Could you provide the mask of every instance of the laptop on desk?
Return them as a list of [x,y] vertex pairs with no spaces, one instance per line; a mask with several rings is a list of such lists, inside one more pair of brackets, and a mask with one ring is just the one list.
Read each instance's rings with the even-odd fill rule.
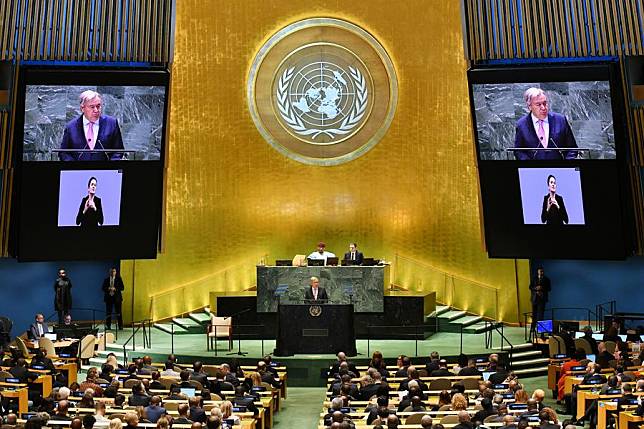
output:
[[314,259],[308,258],[307,261],[308,266],[324,266],[324,259]]

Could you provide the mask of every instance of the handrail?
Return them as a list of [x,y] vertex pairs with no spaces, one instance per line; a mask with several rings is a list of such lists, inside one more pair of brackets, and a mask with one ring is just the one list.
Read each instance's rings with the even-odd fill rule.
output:
[[135,351],[135,337],[139,330],[140,330],[141,326],[136,327],[136,329],[134,329],[134,324],[132,327],[132,332],[131,336],[127,339],[123,345],[123,364],[126,368],[128,363],[127,354],[127,346],[130,341],[132,341],[132,350]]
[[426,267],[455,279],[471,283],[477,286],[496,291],[501,289],[490,285],[486,284],[467,278],[445,271],[425,262],[423,262],[413,258],[396,253],[395,256],[396,258],[400,257],[401,258]]

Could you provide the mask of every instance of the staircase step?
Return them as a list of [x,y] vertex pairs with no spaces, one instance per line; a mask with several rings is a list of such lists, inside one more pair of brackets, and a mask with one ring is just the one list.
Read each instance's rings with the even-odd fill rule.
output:
[[438,315],[439,319],[448,320],[451,322],[456,320],[467,315],[468,314],[464,311],[460,310],[451,310]]
[[436,308],[434,312],[429,315],[431,317],[437,317],[442,314],[450,310],[450,308],[449,306],[441,305],[436,305]]
[[514,373],[519,376],[535,376],[547,374],[548,370],[548,366],[541,366],[537,367],[523,369],[513,370]]
[[468,327],[478,323],[483,319],[482,316],[473,315],[469,315],[458,319],[457,322],[465,327]]
[[[173,318],[172,320],[174,324],[180,326],[189,333],[193,334],[200,333],[204,333],[205,329],[200,323],[196,321],[191,318]],[[176,332],[176,326],[175,328],[175,334]]]
[[479,334],[483,333],[487,331],[493,330],[493,323],[497,323],[495,322],[478,322],[480,323],[473,324],[469,326],[468,327],[468,332]]
[[[530,349],[534,346],[533,345],[532,343],[524,343],[520,344],[517,344],[513,345],[513,349],[514,351],[522,349]],[[501,350],[501,347],[499,346],[495,347],[494,347],[491,349],[497,350]],[[508,348],[505,345],[504,350]]]
[[172,329],[174,329],[174,334],[180,334],[178,335],[190,333],[187,330],[176,324],[172,323],[154,323],[154,328],[158,329],[166,333],[171,334],[173,333]]
[[528,351],[513,352],[512,357],[513,360],[519,360],[523,358],[529,357],[533,357],[542,356],[542,352],[539,350],[526,350]]
[[533,366],[546,364],[550,363],[548,358],[533,358],[535,359],[519,360],[514,360],[513,358],[512,365],[513,367],[522,366],[520,367]]
[[198,312],[196,313],[191,313],[189,314],[189,318],[195,321],[201,325],[204,326],[210,323],[211,318],[209,313],[202,312]]

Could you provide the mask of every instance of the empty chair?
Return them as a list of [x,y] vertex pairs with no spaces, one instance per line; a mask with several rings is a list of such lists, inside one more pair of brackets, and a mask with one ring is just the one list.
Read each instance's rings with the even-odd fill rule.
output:
[[218,317],[211,313],[211,323],[208,325],[206,333],[207,335],[207,346],[208,350],[212,349],[213,345],[213,340],[216,342],[220,338],[228,338],[228,350],[232,350],[232,317]]
[[86,335],[80,340],[79,351],[79,357],[82,363],[83,362],[87,361],[91,358],[93,358],[95,353],[96,339],[94,335]]
[[479,385],[479,379],[473,378],[466,378],[462,380],[464,386],[466,390],[474,390],[478,389]]

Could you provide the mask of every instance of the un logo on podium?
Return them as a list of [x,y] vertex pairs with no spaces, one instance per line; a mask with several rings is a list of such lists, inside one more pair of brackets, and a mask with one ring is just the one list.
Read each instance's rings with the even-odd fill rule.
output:
[[322,307],[318,305],[311,305],[309,308],[309,314],[313,317],[319,317],[322,313]]
[[261,47],[252,64],[248,79],[247,92],[249,106],[253,120],[263,137],[276,149],[287,156],[303,163],[321,165],[335,165],[349,161],[367,152],[383,137],[394,115],[397,98],[397,79],[393,65],[384,49],[374,37],[360,27],[345,21],[327,18],[315,18],[294,23],[277,32]]

